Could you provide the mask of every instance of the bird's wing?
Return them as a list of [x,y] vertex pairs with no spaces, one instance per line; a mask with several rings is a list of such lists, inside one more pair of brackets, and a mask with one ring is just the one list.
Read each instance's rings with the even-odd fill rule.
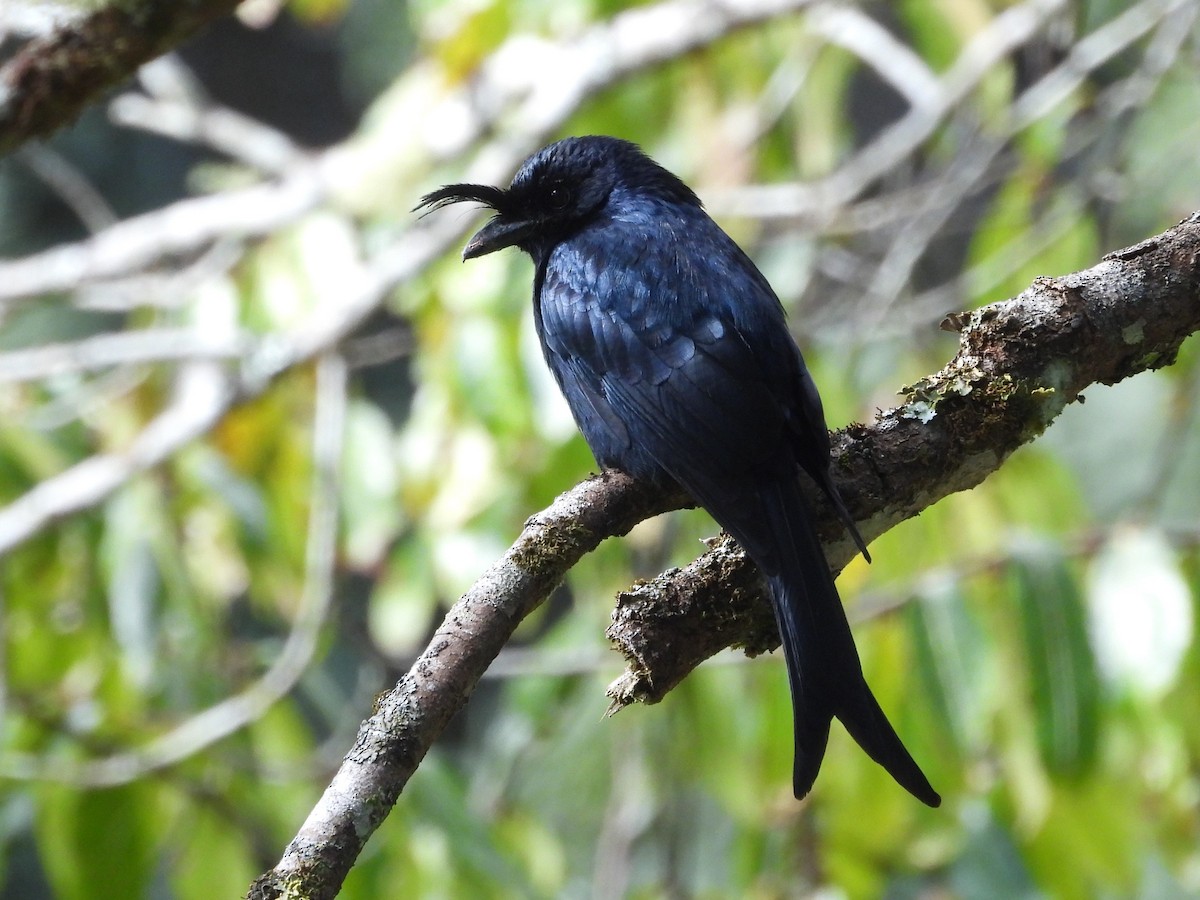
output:
[[667,320],[660,316],[639,315],[620,297],[580,289],[551,268],[542,285],[540,302],[544,344],[555,365],[570,374],[594,403],[601,397],[627,427],[634,426],[635,440],[650,438],[662,443],[664,455],[692,457],[732,471],[767,460],[772,452],[760,441],[747,447],[745,439],[752,435],[777,441],[783,437],[784,414],[767,381],[768,373],[731,322],[717,310],[707,311],[699,303],[686,315]]

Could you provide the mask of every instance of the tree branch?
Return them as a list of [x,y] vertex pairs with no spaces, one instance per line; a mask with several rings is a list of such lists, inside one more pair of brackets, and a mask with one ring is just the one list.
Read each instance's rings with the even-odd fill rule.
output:
[[[905,404],[881,413],[872,425],[853,425],[838,435],[835,464],[846,501],[869,540],[951,493],[976,486],[1021,445],[1032,440],[1091,383],[1111,383],[1172,362],[1185,338],[1200,329],[1200,212],[1163,234],[1108,256],[1100,265],[1070,276],[1039,279],[1019,297],[946,320],[961,333],[959,353],[944,369],[905,389]],[[577,560],[607,536],[622,534],[643,518],[687,503],[683,496],[669,496],[610,471],[581,483],[532,520],[514,545],[450,611],[425,652],[361,728],[354,747],[276,868],[260,877],[250,891],[251,898],[334,897],[361,848],[386,815],[416,767],[525,615],[537,607]],[[702,660],[730,644],[758,653],[779,644],[757,571],[727,537],[685,569],[667,573],[620,596],[609,635],[628,658],[630,669],[610,690],[615,709],[637,700],[655,702]],[[830,513],[821,520],[831,563],[839,570],[854,552]]]
[[233,11],[240,0],[140,0],[107,6],[81,19],[59,27],[47,36],[28,42],[0,71],[0,155],[32,138],[44,137],[74,120],[87,105],[131,75],[140,65],[170,50],[214,20]]

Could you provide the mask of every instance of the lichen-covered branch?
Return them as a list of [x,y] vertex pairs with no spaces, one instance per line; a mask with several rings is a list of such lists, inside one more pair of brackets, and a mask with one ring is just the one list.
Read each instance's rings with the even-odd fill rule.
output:
[[[978,484],[1020,445],[1033,439],[1091,383],[1110,383],[1172,362],[1184,338],[1200,329],[1200,216],[1199,212],[1166,233],[1109,257],[1087,272],[1038,281],[1017,298],[954,318],[950,325],[961,333],[960,352],[943,370],[906,389],[906,402],[867,425],[854,425],[837,435],[836,464],[846,500],[869,540],[949,494]],[[287,896],[333,898],[366,840],[387,814],[420,761],[524,616],[538,606],[577,560],[607,536],[622,534],[643,518],[687,503],[612,471],[581,483],[531,520],[516,543],[451,610],[422,656],[363,726],[335,778],[275,868],[258,879],[249,893],[252,900]],[[756,570],[729,539],[720,539],[698,560],[621,595],[609,635],[630,660],[629,672],[611,689],[615,708],[636,700],[656,701],[702,660],[730,644],[758,652],[779,643]],[[822,523],[831,562],[839,569],[853,552],[829,514]]]
[[0,71],[0,154],[6,153],[31,138],[44,137],[74,120],[86,106],[130,76],[144,63],[172,49],[212,21],[233,11],[240,0],[125,0],[104,7],[41,38],[28,42]]

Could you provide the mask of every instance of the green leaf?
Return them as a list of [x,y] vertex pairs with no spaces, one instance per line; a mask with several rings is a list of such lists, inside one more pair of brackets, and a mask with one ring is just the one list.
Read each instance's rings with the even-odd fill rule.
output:
[[965,598],[957,582],[947,581],[940,584],[928,584],[915,603],[910,604],[910,620],[922,693],[929,698],[942,726],[949,734],[952,744],[962,757],[971,757],[982,747],[988,707],[984,695],[990,672],[987,663],[988,642],[981,625],[969,612]]
[[237,898],[244,895],[248,884],[259,874],[246,833],[226,820],[201,807],[187,810],[186,828],[182,828],[181,853],[171,871],[171,883],[177,900],[208,900],[219,897]]
[[[961,51],[963,44],[978,27],[978,23],[970,23],[964,20],[970,12],[970,4],[961,4],[948,8],[946,3],[931,3],[926,0],[903,0],[897,6],[897,14],[904,22],[907,39],[913,44],[923,58],[936,72],[948,69]],[[947,15],[957,10],[958,15]]]
[[1100,894],[1099,885],[1106,885],[1108,896],[1133,896],[1139,869],[1146,855],[1146,830],[1143,822],[1132,810],[1129,801],[1132,779],[1119,777],[1106,779],[1095,778],[1077,785],[1059,785],[1054,790],[1044,827],[1029,841],[1025,858],[1045,896],[1090,900]]
[[87,791],[72,786],[52,785],[40,791],[36,829],[39,850],[47,876],[60,900],[127,900],[145,896],[152,876],[158,844],[164,830],[161,824],[163,812],[159,788],[148,781],[120,787]]
[[969,831],[963,850],[950,869],[949,880],[954,895],[965,900],[985,900],[1000,896],[1008,898],[1036,898],[1041,896],[1015,846],[1012,835],[982,811],[976,808],[967,817]]
[[1020,616],[1040,754],[1048,771],[1071,778],[1086,775],[1096,760],[1100,713],[1100,685],[1095,661],[1088,638],[1085,613],[1078,581],[1059,554],[1047,548],[1022,553],[1012,564],[1012,575]]

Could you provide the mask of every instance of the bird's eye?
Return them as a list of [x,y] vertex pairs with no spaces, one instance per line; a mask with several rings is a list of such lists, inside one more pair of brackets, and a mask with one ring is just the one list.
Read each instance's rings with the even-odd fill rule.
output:
[[561,183],[557,183],[550,187],[547,194],[547,203],[551,210],[558,211],[565,210],[570,204],[572,199],[571,194],[567,186]]

